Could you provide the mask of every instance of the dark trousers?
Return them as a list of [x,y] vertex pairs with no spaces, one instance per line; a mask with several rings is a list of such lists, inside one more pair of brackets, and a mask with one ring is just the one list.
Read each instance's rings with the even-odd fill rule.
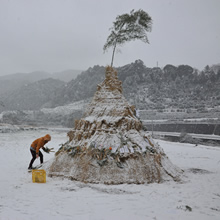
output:
[[[36,151],[35,151],[31,149],[30,150],[30,151],[32,155],[32,159],[31,160],[28,168],[32,168],[32,166],[36,158]],[[40,163],[43,163],[43,153],[42,155],[41,151],[39,151]]]

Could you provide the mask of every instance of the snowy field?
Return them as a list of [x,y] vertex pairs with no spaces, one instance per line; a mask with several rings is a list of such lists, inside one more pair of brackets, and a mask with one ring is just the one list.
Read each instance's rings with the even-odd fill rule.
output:
[[[52,140],[46,146],[53,147],[57,150],[60,144],[67,141],[66,132],[57,130],[43,130],[23,131],[12,133],[0,133],[0,220],[47,220],[92,219],[96,220],[107,219],[124,220],[169,219],[197,219],[201,220],[212,219],[220,220],[220,148],[168,142],[157,140],[173,163],[177,165],[185,171],[181,183],[171,182],[167,182],[160,184],[138,185],[113,185],[115,186],[85,184],[80,182],[76,182],[65,179],[47,177],[47,182],[42,184],[32,183],[32,174],[27,172],[27,168],[31,157],[29,147],[32,141],[48,133],[52,135]],[[44,153],[44,160],[46,161],[53,157],[54,153],[48,154]],[[35,163],[35,166],[39,163],[38,159]]]

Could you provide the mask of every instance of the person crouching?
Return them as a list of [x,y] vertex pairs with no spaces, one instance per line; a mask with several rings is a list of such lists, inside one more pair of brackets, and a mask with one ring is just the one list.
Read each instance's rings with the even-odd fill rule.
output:
[[32,166],[36,158],[40,157],[40,162],[42,165],[43,161],[43,155],[40,150],[42,148],[44,151],[44,145],[50,141],[51,140],[51,136],[48,134],[47,134],[43,137],[41,137],[39,138],[34,141],[33,142],[30,147],[30,151],[32,155],[32,158],[29,165],[28,169],[32,169],[33,168]]

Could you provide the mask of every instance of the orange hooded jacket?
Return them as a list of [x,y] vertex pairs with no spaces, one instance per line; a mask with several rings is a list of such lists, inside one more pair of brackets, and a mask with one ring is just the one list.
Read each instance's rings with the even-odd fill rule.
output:
[[43,147],[47,142],[51,140],[51,136],[48,134],[44,135],[46,136],[36,139],[31,145],[31,147],[36,150],[36,154],[40,153],[39,152],[39,149]]

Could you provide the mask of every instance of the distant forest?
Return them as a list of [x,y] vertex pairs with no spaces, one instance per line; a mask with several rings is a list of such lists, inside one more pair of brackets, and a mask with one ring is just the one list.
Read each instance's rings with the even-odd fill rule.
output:
[[[141,60],[138,60],[133,63],[117,68],[119,78],[123,83],[123,93],[131,104],[135,104],[138,109],[161,109],[173,107],[174,108],[194,108],[199,109],[207,107],[212,107],[220,105],[220,65],[216,65],[211,67],[206,66],[204,70],[200,72],[188,65],[181,65],[177,67],[169,64],[162,69],[158,67],[152,68],[147,68]],[[103,80],[105,75],[105,67],[95,66],[80,74],[75,80],[70,81],[65,87],[58,91],[53,103],[53,105],[62,105],[73,101],[77,101],[91,97],[92,97],[96,89],[97,84]]]
[[[138,109],[150,110],[162,110],[168,108],[191,109],[193,108],[198,109],[213,108],[220,105],[220,65],[206,66],[201,72],[188,65],[184,65],[174,66],[169,64],[162,68],[156,67],[152,68],[146,67],[142,60],[138,60],[133,63],[117,68],[119,78],[123,83],[123,94],[131,104],[135,104]],[[44,107],[49,107],[51,108],[64,105],[78,101],[90,99],[94,94],[97,88],[97,84],[103,81],[105,77],[105,67],[97,65],[83,72],[69,82],[65,82],[55,79],[42,79],[39,81],[28,83],[13,91],[1,94],[1,111],[14,110],[39,110]]]
[[[142,110],[140,115],[143,120],[168,119],[181,120],[185,118],[211,118],[219,118],[220,110],[220,65],[206,66],[201,72],[188,65],[184,65],[174,66],[169,64],[162,68],[157,67],[153,68],[146,67],[140,59],[133,63],[117,68],[118,76],[123,83],[123,93],[131,105],[135,105],[137,109]],[[105,77],[105,67],[97,65],[83,72],[69,82],[51,78],[43,79],[33,82],[20,82],[20,87],[16,89],[12,86],[11,92],[9,85],[7,88],[7,92],[0,94],[0,116],[2,115],[2,119],[0,118],[0,123],[25,124],[46,125],[60,125],[72,127],[75,119],[81,118],[84,110],[82,106],[77,106],[80,100],[86,105],[90,101],[96,91],[97,85],[103,81]],[[59,106],[64,106],[61,114],[57,113],[55,108]],[[8,84],[14,85],[16,81],[12,82],[12,79],[7,79]],[[45,113],[41,108],[50,108],[49,112]],[[64,105],[72,104],[73,108]],[[172,113],[167,115],[166,111]],[[3,80],[2,83],[7,84]]]
[[[199,109],[207,107],[214,107],[220,105],[220,65],[211,67],[206,66],[204,70],[200,72],[187,65],[181,65],[177,67],[170,65],[166,65],[163,69],[159,68],[146,68],[140,60],[139,62],[134,63],[132,71],[136,70],[134,75],[127,76],[123,83],[124,90],[127,98],[131,100],[141,109],[159,109],[170,108],[170,107],[183,109],[184,108],[194,108]],[[122,73],[119,77],[123,79]]]

